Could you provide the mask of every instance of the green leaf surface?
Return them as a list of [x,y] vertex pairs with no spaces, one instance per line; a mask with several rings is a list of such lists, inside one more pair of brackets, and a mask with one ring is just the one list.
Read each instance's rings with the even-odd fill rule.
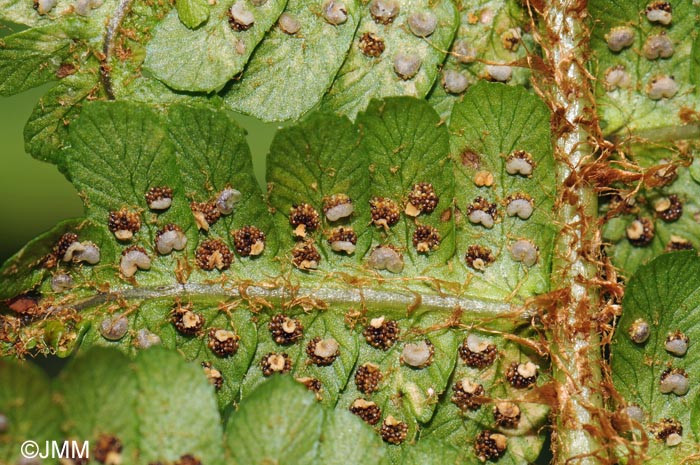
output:
[[27,30],[0,39],[0,95],[5,96],[13,95],[57,79],[56,73],[60,66],[67,63],[70,59],[76,45],[61,27],[55,23]]
[[[18,463],[22,458],[21,453],[21,446],[26,441],[35,441],[39,446],[38,452],[43,452],[46,441],[63,441],[63,436],[59,426],[61,418],[60,410],[49,395],[50,389],[50,382],[41,370],[27,362],[21,363],[8,360],[0,360],[0,411],[7,423],[7,429],[0,432],[0,462],[10,464]],[[54,460],[43,463],[55,464]]]
[[[306,239],[312,239],[321,256],[320,270],[353,272],[370,246],[371,234],[368,225],[370,221],[369,209],[370,187],[368,153],[358,147],[358,130],[346,117],[315,113],[298,125],[280,130],[275,137],[270,148],[267,177],[270,203],[275,210],[275,223],[284,247],[283,252],[289,256],[295,243],[294,228],[290,223],[290,208],[306,202],[318,212],[321,223],[316,231],[308,231]],[[346,194],[353,203],[353,215],[336,221],[329,221],[323,211],[326,198],[336,194]],[[327,240],[332,230],[338,227],[353,228],[357,236],[356,250],[352,255],[332,250]],[[298,276],[305,272],[297,271]]]
[[[452,200],[455,195],[451,161],[449,157],[449,137],[447,129],[433,109],[424,101],[402,97],[372,101],[366,111],[358,116],[357,123],[362,134],[361,148],[370,154],[371,196],[389,198],[396,202],[403,213],[398,223],[390,228],[373,227],[373,245],[393,245],[402,252],[405,265],[404,274],[411,276],[435,276],[434,269],[444,264],[453,257],[455,249],[454,216],[452,212]],[[405,213],[409,195],[415,184],[430,182],[439,200],[434,211],[422,213],[415,218]],[[440,242],[436,249],[419,253],[412,236],[420,224],[436,228],[440,237]],[[391,277],[392,273],[383,270],[382,275]]]
[[276,376],[263,384],[252,394],[231,419],[226,428],[226,442],[234,464],[262,465],[267,463],[290,464],[299,465],[321,463],[330,465],[350,463],[380,464],[385,451],[379,439],[372,431],[349,413],[326,411],[316,403],[315,397],[288,376]]
[[[679,421],[683,425],[682,442],[673,448],[663,442],[650,434],[647,464],[679,463],[682,459],[697,451],[700,432],[698,420],[700,409],[698,387],[695,376],[700,368],[696,341],[700,338],[700,294],[698,287],[700,272],[700,260],[695,253],[686,251],[664,255],[639,268],[627,287],[623,303],[623,312],[618,324],[612,346],[612,372],[615,385],[628,404],[635,404],[642,409],[644,417],[641,423],[644,430],[649,434],[654,423],[666,418]],[[679,368],[685,370],[689,377],[689,391],[686,395],[664,394],[660,391],[661,374],[668,368]],[[687,353],[682,356],[670,354],[665,347],[667,336],[679,330],[691,340]],[[650,330],[648,339],[642,343],[633,343],[627,331],[638,318],[647,322]]]
[[285,10],[285,17],[299,21],[300,28],[296,33],[286,25],[287,31],[278,23],[267,35],[251,57],[240,80],[232,81],[223,93],[226,106],[233,110],[254,116],[265,121],[278,121],[296,119],[317,105],[330,86],[345,58],[354,36],[359,20],[360,12],[359,2],[355,0],[345,2],[348,19],[341,25],[332,25],[320,15],[316,4],[302,0],[290,0]]
[[191,29],[193,29],[199,26],[209,18],[209,6],[206,0],[178,0],[176,3],[176,7],[180,21],[186,26]]
[[[530,30],[530,20],[521,2],[510,0],[485,0],[473,1],[457,0],[456,5],[460,15],[460,23],[451,49],[443,65],[440,77],[436,82],[428,97],[428,101],[434,106],[442,118],[448,121],[455,103],[461,100],[463,92],[447,92],[445,85],[445,72],[455,71],[466,77],[469,87],[482,79],[492,79],[488,72],[489,66],[507,65],[524,59],[528,53],[535,53],[535,44]],[[510,66],[511,76],[507,81],[508,85],[525,86],[529,84],[530,71],[527,67]]]
[[37,159],[60,164],[61,160],[60,151],[68,143],[68,125],[77,118],[82,103],[93,93],[97,90],[97,77],[91,73],[80,73],[66,77],[50,90],[38,102],[25,126],[24,133],[26,151]]
[[[688,122],[682,115],[683,111],[700,111],[697,86],[697,73],[693,66],[697,50],[695,33],[698,26],[698,6],[690,0],[672,1],[672,22],[668,25],[649,22],[644,11],[650,2],[643,0],[620,2],[609,0],[594,0],[589,3],[589,10],[597,25],[592,31],[591,45],[597,60],[590,62],[597,79],[597,106],[601,119],[601,126],[606,134],[614,134],[625,137],[629,131],[653,136],[656,131],[674,127],[678,130]],[[646,58],[644,46],[649,37],[663,33],[673,44],[673,52],[670,57],[652,59]],[[678,86],[677,93],[671,98],[651,99],[647,94],[651,81],[660,76],[673,76]],[[612,51],[608,46],[606,37],[614,27],[628,27],[633,31],[634,39],[631,45],[617,52]],[[605,89],[606,74],[613,66],[623,65],[630,79],[629,86],[610,90]]]
[[[498,338],[493,338],[479,332],[470,332],[480,339],[496,346],[499,353],[494,364],[481,369],[469,367],[460,359],[451,375],[449,388],[436,407],[437,413],[422,433],[421,437],[429,440],[446,442],[459,450],[460,459],[469,464],[481,463],[474,452],[474,444],[476,436],[485,429],[507,435],[507,448],[504,456],[499,459],[497,463],[516,464],[527,464],[536,462],[544,443],[544,435],[541,429],[547,420],[549,406],[525,401],[529,397],[537,397],[532,390],[515,389],[507,383],[504,374],[512,362],[524,363],[530,361],[540,362],[514,343]],[[467,379],[473,383],[482,385],[486,402],[474,410],[462,411],[452,400],[455,390],[455,385],[463,379]],[[500,427],[495,424],[493,403],[505,399],[520,407],[521,417],[517,427],[513,428]],[[543,386],[547,381],[547,377],[539,375],[536,386]]]
[[254,22],[247,30],[235,31],[229,24],[228,11],[235,2],[229,0],[218,3],[211,8],[209,21],[194,31],[181,22],[176,11],[172,11],[153,31],[153,39],[149,42],[144,67],[160,80],[172,88],[177,90],[207,92],[218,91],[230,80],[243,69],[253,51],[265,34],[273,25],[285,7],[286,0],[270,0],[259,6],[254,6],[251,0],[238,0],[254,17]]
[[[360,23],[348,55],[322,105],[327,108],[354,118],[358,113],[366,108],[371,99],[376,98],[407,95],[421,98],[427,95],[437,77],[439,64],[443,61],[458,25],[458,14],[453,2],[446,0],[435,1],[423,0],[398,0],[400,11],[392,22],[386,25],[374,21],[367,6],[363,7]],[[437,25],[433,33],[427,37],[418,37],[411,33],[407,20],[412,13],[430,11],[437,18]],[[405,81],[394,72],[394,58],[399,52],[420,58],[421,65],[416,75]],[[360,48],[362,37],[366,34],[372,34],[383,41],[384,49],[379,56],[368,56]]]
[[[450,142],[455,168],[456,206],[462,214],[456,225],[457,249],[461,255],[457,271],[469,283],[467,293],[474,295],[505,299],[535,295],[548,290],[551,255],[555,231],[552,221],[555,189],[554,162],[550,140],[550,112],[542,102],[524,89],[501,84],[479,83],[468,90],[463,100],[455,105],[450,124]],[[490,229],[481,224],[472,223],[468,216],[468,207],[480,196],[497,205],[500,217]],[[536,164],[531,176],[507,174],[505,159],[517,149],[530,153]],[[534,208],[531,216],[526,221],[517,216],[507,216],[504,201],[513,194],[528,194],[532,199]],[[514,260],[509,247],[520,238],[530,242],[539,248],[537,263],[531,267]],[[482,271],[467,266],[464,257],[469,247],[474,245],[488,247],[496,260]],[[477,186],[475,179],[478,172],[490,173],[493,177],[493,186]]]

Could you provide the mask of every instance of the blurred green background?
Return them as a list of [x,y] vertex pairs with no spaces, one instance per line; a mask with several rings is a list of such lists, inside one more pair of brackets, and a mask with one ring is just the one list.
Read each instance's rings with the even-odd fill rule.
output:
[[[24,152],[23,127],[39,99],[51,86],[44,86],[19,95],[0,99],[0,200],[0,264],[20,249],[26,242],[55,225],[59,220],[82,215],[82,205],[75,190],[54,165],[36,160]],[[252,151],[257,176],[259,180],[263,179],[265,157],[277,126],[272,124],[264,124],[252,118],[239,116],[238,121],[248,132],[248,141]],[[0,38],[11,32],[9,28],[0,25]]]

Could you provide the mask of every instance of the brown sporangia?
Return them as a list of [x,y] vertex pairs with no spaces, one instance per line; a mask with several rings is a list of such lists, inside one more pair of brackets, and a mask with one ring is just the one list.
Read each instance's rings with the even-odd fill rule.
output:
[[328,235],[327,241],[331,248],[333,250],[337,252],[344,252],[349,255],[355,252],[358,237],[353,228],[349,227],[338,227],[333,229],[332,229]]
[[489,461],[495,461],[504,455],[507,447],[507,438],[505,435],[486,430],[478,434],[475,440],[474,447],[476,455],[482,462]]
[[351,405],[349,409],[351,412],[359,417],[368,424],[373,425],[377,424],[381,418],[381,409],[375,402],[366,400],[358,397]]
[[378,366],[370,362],[366,362],[357,369],[355,376],[355,383],[358,390],[362,393],[367,395],[377,391],[379,384],[383,378],[383,376]]
[[387,320],[384,316],[371,319],[370,324],[363,329],[363,334],[368,344],[374,347],[385,351],[392,347],[399,337],[400,331],[397,320]]
[[223,377],[221,373],[218,369],[214,368],[210,362],[202,362],[201,365],[203,368],[206,377],[210,384],[214,386],[217,391],[221,389],[224,382]]
[[318,213],[309,203],[302,203],[297,205],[293,205],[290,210],[289,217],[289,222],[294,228],[294,235],[298,238],[305,238],[310,233],[314,232],[320,226],[320,218]]
[[133,238],[133,235],[139,231],[141,227],[141,219],[139,213],[130,211],[126,208],[122,208],[117,211],[110,211],[108,219],[108,227],[118,240],[127,241]]
[[317,336],[308,342],[306,349],[306,353],[311,362],[319,366],[326,366],[331,365],[340,354],[339,345],[335,339],[331,338],[327,338],[323,339]]
[[219,357],[228,357],[236,353],[239,347],[239,343],[240,337],[232,331],[224,329],[211,328],[208,333],[208,347],[213,353]]
[[470,245],[465,255],[465,263],[471,268],[478,271],[483,271],[496,260],[490,248],[480,245]]
[[173,324],[178,331],[180,333],[187,336],[192,336],[197,334],[201,330],[204,325],[205,321],[204,317],[199,313],[192,311],[190,305],[184,306],[184,307],[178,304],[173,310],[171,316],[171,320]]
[[221,213],[214,202],[196,202],[194,201],[190,203],[190,208],[193,214],[197,226],[199,230],[209,231],[210,227],[216,223],[221,216]]
[[292,344],[302,339],[303,335],[303,325],[300,320],[292,318],[282,314],[277,314],[273,316],[268,324],[268,327],[273,339],[277,344],[286,345]]
[[260,255],[264,250],[266,238],[265,233],[255,226],[248,225],[232,232],[236,251],[239,255],[244,257]]
[[370,32],[366,32],[361,35],[358,44],[358,46],[364,55],[370,57],[378,57],[384,52],[385,48],[385,44],[383,39],[375,34]]
[[422,253],[428,253],[438,248],[441,240],[441,236],[439,232],[435,227],[428,225],[418,224],[414,232],[412,240],[414,246],[417,252]]
[[475,383],[464,377],[453,385],[453,394],[450,401],[455,404],[461,411],[474,410],[479,409],[483,402],[480,398],[484,396],[485,392],[483,385]]
[[151,210],[160,211],[168,209],[171,206],[173,198],[173,192],[172,188],[165,186],[156,186],[149,188],[145,195],[145,199],[148,206]]
[[498,351],[495,345],[483,340],[472,334],[470,334],[463,342],[458,349],[460,357],[466,365],[472,368],[481,369],[491,366],[494,362],[498,355]]
[[403,212],[410,216],[415,217],[421,214],[430,214],[436,209],[439,199],[432,184],[425,182],[414,184],[407,197],[407,203]]
[[292,361],[287,353],[276,353],[270,352],[263,357],[260,363],[260,365],[263,375],[267,377],[275,373],[279,373],[282,374],[290,372],[292,368]]
[[295,245],[292,251],[292,264],[297,268],[303,271],[305,271],[318,268],[321,256],[312,241],[308,241]]
[[531,386],[536,382],[538,374],[538,366],[531,362],[520,363],[516,362],[512,362],[506,372],[506,378],[511,386],[519,389],[523,389]]
[[198,247],[195,254],[196,263],[199,268],[203,270],[210,271],[216,269],[220,271],[228,270],[233,260],[233,256],[231,251],[225,243],[219,239],[209,239],[202,242]]
[[370,203],[371,215],[373,224],[380,227],[388,228],[396,224],[400,218],[400,210],[397,203],[391,199],[383,197],[374,197],[369,201]]
[[408,427],[407,423],[401,421],[389,414],[383,422],[380,429],[380,433],[383,440],[391,444],[397,445],[403,443],[407,437]]
[[97,462],[108,465],[117,465],[122,463],[122,454],[123,446],[120,440],[116,436],[105,434],[103,434],[98,437],[94,450],[94,457]]

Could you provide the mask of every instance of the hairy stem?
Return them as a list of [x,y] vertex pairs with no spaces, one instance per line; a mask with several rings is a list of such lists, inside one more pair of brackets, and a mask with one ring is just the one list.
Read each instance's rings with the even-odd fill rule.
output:
[[549,328],[554,377],[558,384],[556,426],[553,441],[555,463],[589,465],[605,462],[606,452],[601,440],[600,425],[597,416],[604,406],[600,390],[602,375],[601,342],[595,318],[599,310],[599,289],[592,283],[599,273],[597,261],[600,239],[596,231],[597,194],[582,176],[582,167],[593,158],[593,142],[599,133],[596,118],[590,78],[586,70],[588,47],[586,0],[551,0],[531,5],[543,21],[538,39],[545,53],[546,72],[536,84],[553,111],[552,123],[557,164],[556,178],[559,188],[556,212],[560,233],[557,240],[552,275],[552,288],[558,290],[560,298],[551,306],[546,318]]

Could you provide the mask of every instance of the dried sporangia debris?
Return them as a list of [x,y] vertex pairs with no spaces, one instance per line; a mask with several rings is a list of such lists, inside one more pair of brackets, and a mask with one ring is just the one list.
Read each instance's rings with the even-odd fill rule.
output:
[[184,249],[187,243],[187,237],[179,226],[174,224],[167,224],[166,226],[157,232],[155,239],[155,245],[158,252],[163,255],[166,255],[170,253],[174,250],[180,251]]
[[335,339],[331,338],[322,339],[317,336],[308,342],[306,349],[306,352],[312,363],[313,363],[319,366],[327,366],[332,364],[339,355],[339,344]]
[[475,440],[474,446],[476,455],[482,462],[488,461],[494,461],[504,455],[507,447],[507,438],[505,435],[486,430],[478,434]]
[[523,150],[513,151],[506,159],[505,164],[506,172],[511,175],[519,175],[527,177],[531,176],[536,164],[531,154]]
[[674,331],[676,332],[669,333],[665,341],[664,346],[667,352],[673,355],[680,357],[684,356],[687,352],[689,344],[689,337],[679,330]]
[[146,250],[142,247],[134,245],[123,250],[121,256],[119,269],[123,276],[127,278],[133,277],[138,270],[148,270],[151,266],[151,260]]
[[374,225],[387,228],[396,224],[400,218],[400,210],[397,203],[391,199],[383,197],[373,197],[369,202],[370,204],[372,221]]
[[435,227],[428,225],[418,224],[414,232],[412,240],[414,246],[419,253],[427,253],[436,249],[439,245],[441,240],[441,236],[439,232]]
[[516,216],[524,220],[528,219],[532,215],[534,208],[534,202],[531,196],[525,193],[516,193],[508,196],[503,202],[506,208],[506,214],[509,216]]
[[365,56],[372,57],[378,57],[384,52],[385,48],[385,44],[383,39],[376,35],[370,32],[366,32],[360,37],[358,45],[360,49]]
[[683,426],[678,420],[669,418],[663,418],[658,422],[650,425],[649,430],[656,439],[659,440],[665,441],[668,446],[677,446],[682,440]]
[[130,240],[136,232],[140,231],[141,225],[140,215],[136,212],[130,212],[127,208],[123,208],[118,211],[112,211],[109,213],[108,226],[109,230],[114,234],[117,239],[124,241]]
[[148,206],[151,210],[161,211],[167,209],[171,206],[173,197],[173,191],[170,187],[164,186],[155,186],[157,187],[152,187],[145,193],[145,199]]
[[292,264],[297,268],[304,271],[317,268],[321,259],[321,256],[313,243],[308,241],[295,245],[292,251]]
[[646,320],[639,318],[632,323],[628,329],[628,333],[632,341],[638,344],[644,343],[648,339],[650,335],[650,325]]
[[194,201],[190,203],[190,208],[195,219],[198,229],[209,231],[209,228],[218,221],[221,216],[221,213],[214,202],[196,202]]
[[501,43],[504,49],[511,51],[515,51],[518,49],[521,39],[521,32],[520,28],[510,28],[501,34]]
[[370,2],[369,9],[370,13],[373,19],[376,23],[386,25],[392,23],[400,11],[400,6],[396,0],[373,0]]
[[296,378],[296,382],[297,381],[306,386],[308,390],[317,394],[318,399],[318,395],[322,389],[322,385],[321,381],[316,378],[308,377],[299,377],[301,378]]
[[273,339],[277,344],[286,345],[292,344],[302,339],[303,335],[303,326],[300,320],[291,318],[282,314],[275,314],[267,325],[270,331]]
[[480,224],[487,228],[491,229],[497,220],[498,220],[499,216],[498,208],[496,203],[492,203],[480,196],[475,198],[473,202],[467,206],[467,215],[470,222],[474,224]]
[[407,343],[404,347],[400,359],[402,363],[415,368],[421,369],[427,367],[432,363],[434,352],[434,346],[428,339],[414,343]]
[[370,394],[377,391],[379,384],[383,378],[383,376],[378,366],[372,363],[368,362],[360,366],[357,370],[355,376],[355,381],[358,391],[364,394]]
[[185,454],[180,457],[173,465],[202,465],[202,462],[197,458],[191,454]]
[[332,222],[344,218],[348,217],[353,214],[354,209],[352,201],[346,194],[338,193],[340,194],[334,194],[323,198],[324,205],[323,206],[323,211],[327,219]]
[[327,238],[328,243],[331,247],[331,249],[337,252],[344,252],[349,255],[355,252],[357,241],[357,235],[352,227],[338,227],[331,230]]
[[512,429],[513,428],[517,428],[521,418],[521,411],[518,405],[511,402],[498,402],[494,407],[493,412],[495,423],[499,427]]
[[304,203],[297,205],[293,205],[290,210],[289,219],[290,223],[294,228],[294,236],[301,238],[305,238],[307,234],[316,230],[320,223],[320,218],[318,213],[310,204]]
[[645,10],[646,17],[651,23],[657,22],[663,25],[669,25],[672,21],[672,7],[669,2],[659,1],[656,1],[649,3]]
[[109,465],[117,465],[122,463],[122,458],[121,453],[123,449],[123,446],[121,442],[117,437],[110,435],[103,434],[98,437],[94,451],[94,457],[97,462]]
[[205,322],[204,317],[199,313],[192,311],[190,306],[183,307],[178,305],[172,312],[171,320],[178,332],[184,335],[191,336],[196,335],[202,328]]
[[662,394],[668,394],[672,393],[678,396],[684,396],[689,391],[689,380],[687,372],[680,368],[667,368],[662,373],[660,379],[659,389]]
[[694,248],[691,242],[679,236],[673,235],[669,241],[664,250],[666,252],[686,250],[693,250]]
[[266,237],[264,232],[255,226],[249,225],[232,232],[236,252],[243,257],[260,255],[264,251]]
[[[10,299],[7,303],[8,307],[17,315],[22,325],[26,325],[44,316],[45,313],[41,306],[38,305],[38,297],[25,294]],[[0,322],[4,320],[0,314]]]
[[465,262],[469,267],[478,271],[482,271],[489,265],[495,261],[495,258],[490,248],[480,245],[470,245],[465,255]]
[[209,330],[208,337],[209,337],[208,346],[214,354],[220,357],[227,357],[236,353],[239,347],[239,339],[241,338],[232,331],[223,329],[213,328]]
[[279,373],[282,374],[290,372],[292,368],[292,361],[287,353],[272,353],[272,352],[265,355],[260,362],[260,366],[264,376],[269,376],[275,373]]
[[210,239],[201,243],[197,249],[195,254],[196,262],[199,268],[208,271],[216,269],[222,271],[229,268],[233,260],[233,256],[231,251],[225,243],[219,239]]
[[683,206],[677,195],[673,194],[658,200],[654,203],[654,208],[657,217],[661,218],[664,222],[672,222],[676,221],[681,217],[683,210]]
[[370,324],[364,328],[363,334],[368,344],[374,347],[385,351],[392,347],[399,337],[400,331],[397,320],[387,320],[382,316],[380,317],[371,319]]
[[368,424],[373,425],[377,424],[381,418],[381,409],[375,402],[366,400],[358,397],[351,405],[349,409],[351,412],[359,417]]
[[214,368],[210,362],[202,362],[201,367],[202,365],[205,375],[210,383],[214,386],[217,391],[221,389],[224,381],[221,373],[218,369]]
[[489,171],[482,170],[478,171],[474,174],[473,180],[474,184],[478,187],[491,187],[494,183],[495,180],[493,174]]
[[373,249],[367,261],[368,266],[376,270],[386,270],[392,273],[400,273],[404,267],[404,263],[403,256],[396,247],[390,244],[380,245]]
[[470,333],[460,346],[458,350],[460,356],[466,365],[472,368],[482,369],[492,365],[498,355],[498,351],[495,345],[483,340]]
[[646,217],[640,217],[631,222],[626,229],[626,234],[629,241],[633,246],[642,247],[650,244],[654,237],[654,225],[651,219]]
[[249,10],[243,2],[237,2],[227,11],[228,21],[231,29],[237,32],[245,31],[252,27],[255,21],[253,12]]
[[414,185],[408,195],[407,201],[404,213],[410,216],[415,217],[423,213],[428,214],[433,212],[437,206],[439,198],[436,194],[433,185],[430,183],[422,182]]
[[391,444],[398,445],[405,441],[406,437],[407,437],[408,427],[407,423],[400,421],[391,415],[388,415],[381,425],[380,433],[383,440]]
[[538,374],[538,366],[529,361],[525,363],[512,362],[506,372],[506,378],[510,384],[512,386],[519,389],[523,389],[532,385],[536,382]]
[[453,386],[453,394],[450,401],[455,404],[461,411],[474,410],[478,410],[483,403],[478,398],[484,396],[485,392],[483,385],[474,383],[468,379],[464,378],[455,383]]

